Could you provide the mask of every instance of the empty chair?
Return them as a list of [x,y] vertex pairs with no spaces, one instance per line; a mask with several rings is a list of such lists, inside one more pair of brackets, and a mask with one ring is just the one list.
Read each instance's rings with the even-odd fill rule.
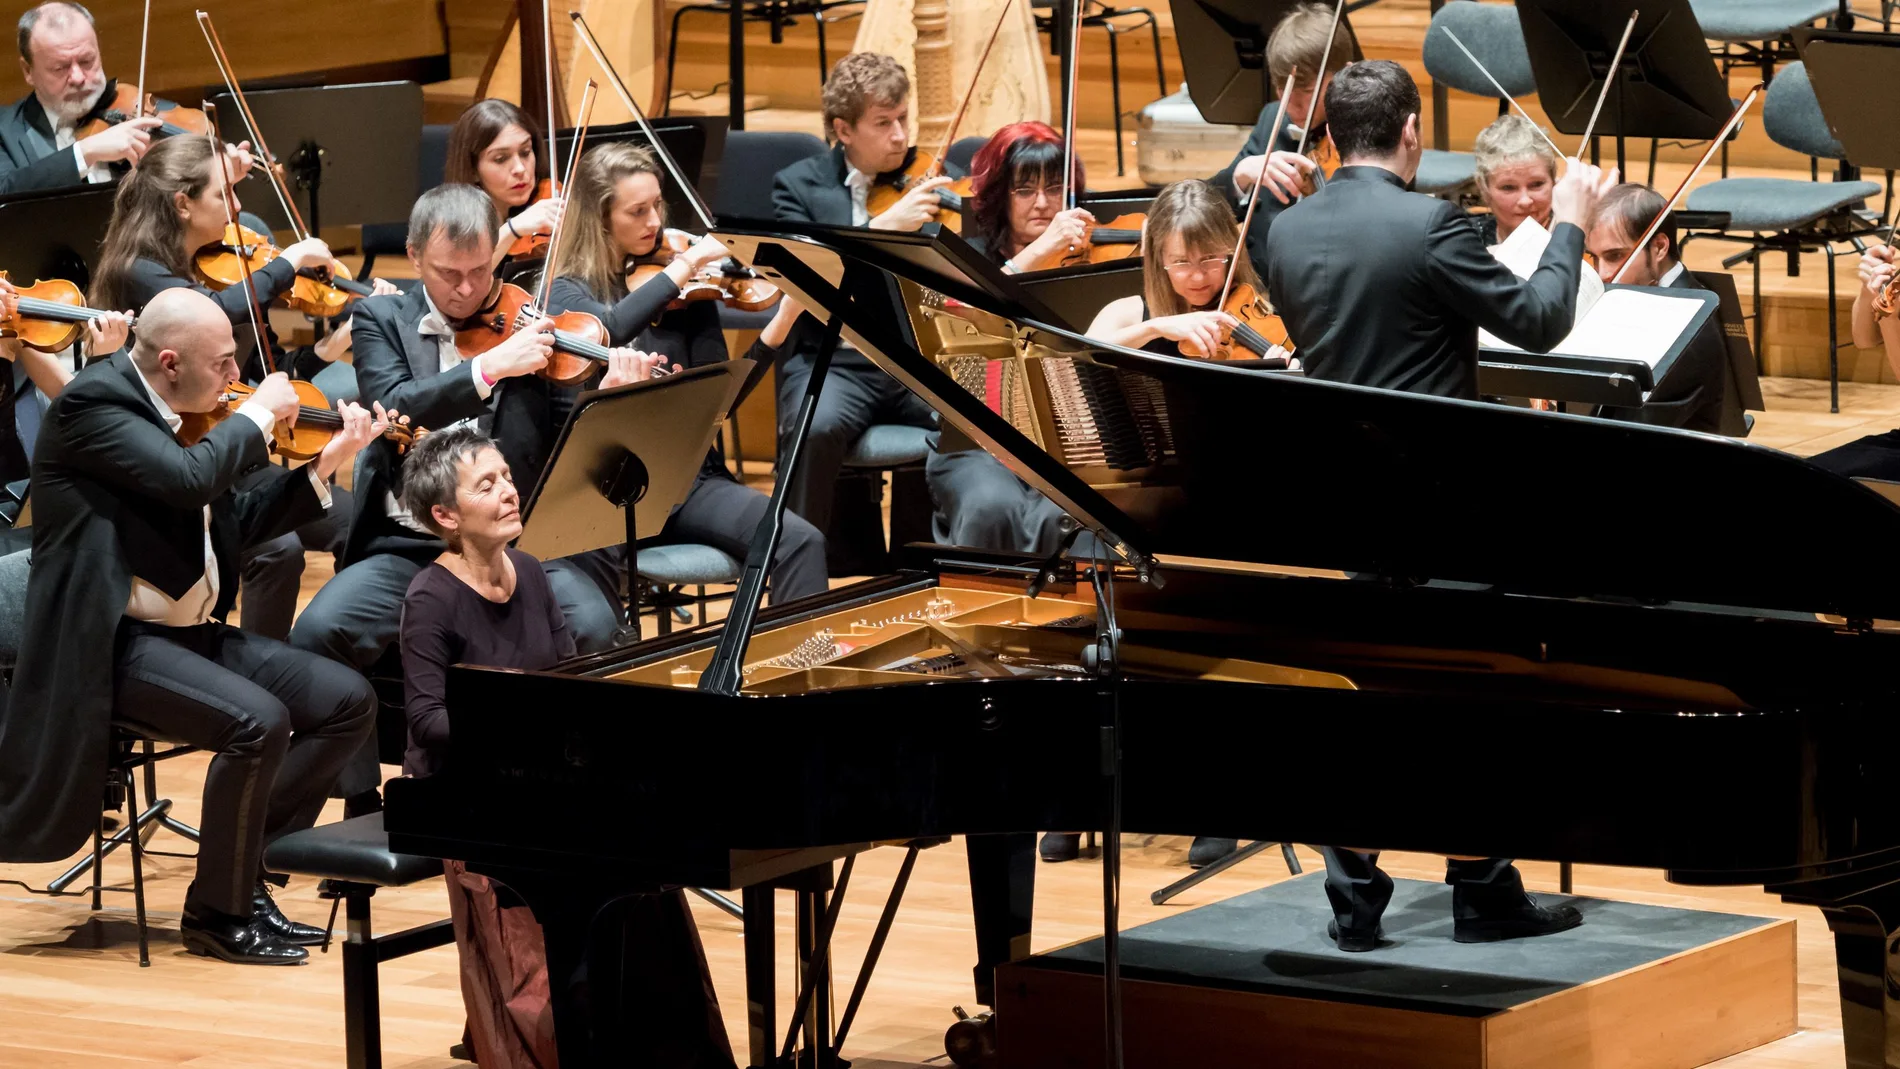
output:
[[[1497,96],[1497,87],[1471,62],[1444,31],[1456,36],[1512,97],[1533,94],[1536,88],[1518,14],[1514,7],[1463,0],[1451,0],[1433,15],[1423,43],[1423,63],[1434,83],[1475,95],[1498,99],[1498,115],[1507,114],[1510,102]],[[1414,185],[1418,191],[1436,195],[1457,191],[1473,180],[1476,162],[1471,153],[1425,149]],[[1434,140],[1441,136],[1446,124],[1445,108],[1434,107]]]

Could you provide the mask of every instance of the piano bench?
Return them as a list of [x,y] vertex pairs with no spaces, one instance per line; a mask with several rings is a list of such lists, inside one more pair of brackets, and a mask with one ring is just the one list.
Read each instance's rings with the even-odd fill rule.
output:
[[267,848],[265,866],[273,872],[314,877],[328,881],[326,896],[341,899],[346,914],[346,931],[341,950],[346,1030],[346,1064],[349,1069],[381,1069],[379,963],[454,942],[450,919],[444,919],[382,936],[373,935],[370,900],[378,888],[407,886],[442,874],[438,859],[393,853],[389,848],[381,812],[287,834]]

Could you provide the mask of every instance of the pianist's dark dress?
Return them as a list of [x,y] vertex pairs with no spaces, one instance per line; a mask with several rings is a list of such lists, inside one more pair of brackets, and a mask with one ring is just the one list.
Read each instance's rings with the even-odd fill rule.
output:
[[[575,644],[543,568],[532,555],[509,549],[518,580],[512,598],[500,604],[487,599],[438,562],[421,569],[407,590],[401,629],[409,744],[403,767],[408,775],[442,773],[448,758],[449,722],[443,699],[447,666],[460,662],[540,671],[575,653]],[[528,908],[508,889],[452,860],[443,862],[458,952],[471,1051],[482,1069],[547,1069],[558,1064],[543,935]],[[644,967],[627,969],[621,994],[640,1047],[629,1051],[629,1064],[683,1069],[734,1065],[697,931],[681,891],[630,897],[609,910],[622,920],[625,958]]]

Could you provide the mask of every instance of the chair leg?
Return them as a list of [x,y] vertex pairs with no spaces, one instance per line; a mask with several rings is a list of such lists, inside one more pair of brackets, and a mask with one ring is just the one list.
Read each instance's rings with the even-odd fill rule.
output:
[[705,584],[700,584],[695,587],[695,604],[696,626],[704,626],[707,621],[707,610],[708,602]]
[[1162,97],[1167,96],[1169,91],[1166,80],[1166,73],[1158,27],[1158,23],[1151,11],[1147,16],[1147,25],[1149,29],[1154,53],[1158,90]]
[[353,891],[345,895],[347,931],[341,950],[344,987],[346,1039],[346,1064],[349,1069],[381,1069],[378,960],[371,922],[370,895]]
[[1825,255],[1828,280],[1828,302],[1826,306],[1829,344],[1830,396],[1830,413],[1839,413],[1838,322],[1836,283],[1834,267],[1835,254],[1832,244],[1824,242],[1822,248]]
[[104,814],[102,810],[98,824],[95,827],[93,858],[91,864],[92,871],[91,900],[90,909],[96,912],[102,908],[101,896],[103,881],[102,877],[104,853]]
[[659,115],[663,117],[670,114],[670,102],[673,92],[676,60],[678,52],[677,48],[682,17],[688,12],[695,9],[691,6],[684,6],[674,13],[671,24],[665,76],[662,90]]
[[1111,24],[1105,24],[1111,64],[1111,93],[1117,167],[1117,176],[1125,175],[1124,147],[1122,133],[1122,114],[1119,78],[1119,60],[1116,28]]
[[1765,374],[1765,322],[1763,318],[1763,303],[1761,283],[1760,250],[1756,249],[1751,259],[1752,273],[1752,298],[1755,333],[1755,345],[1758,367],[1758,375]]
[[[139,827],[134,827],[126,840],[130,851],[140,968],[150,967],[149,944],[142,869],[143,849]],[[137,799],[136,776],[128,775],[126,781],[128,819],[136,823],[140,820]],[[99,874],[95,873],[96,883]]]
[[822,10],[813,14],[817,38],[820,68],[819,72],[821,87],[826,79],[829,70],[827,44],[825,28],[825,22]]
[[655,609],[656,625],[660,636],[670,635],[672,628],[672,609],[662,591],[660,596],[655,599]]

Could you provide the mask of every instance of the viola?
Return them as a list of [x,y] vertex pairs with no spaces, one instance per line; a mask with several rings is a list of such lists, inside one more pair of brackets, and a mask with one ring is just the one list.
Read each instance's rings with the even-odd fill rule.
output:
[[30,348],[47,353],[64,351],[77,343],[84,334],[87,324],[110,313],[86,307],[83,295],[78,286],[68,280],[38,280],[31,286],[14,288],[14,293],[0,293],[0,337],[13,338]]
[[[507,256],[516,260],[546,258],[552,235],[543,233],[530,233],[519,237],[508,247]],[[552,179],[541,179],[527,205],[559,195],[561,186]]]
[[[542,377],[562,386],[576,386],[587,380],[598,367],[609,362],[608,331],[599,318],[579,310],[548,317],[554,324],[554,351],[545,367],[537,373]],[[539,314],[533,310],[533,296],[513,283],[498,283],[485,306],[472,316],[455,325],[457,351],[471,359],[498,346],[518,330],[533,323]]]
[[[776,303],[780,295],[778,287],[730,257],[690,277],[669,307],[678,309],[693,301],[714,300],[743,311],[763,311]],[[630,259],[626,282],[630,293],[663,272],[674,258],[690,249],[697,240],[690,234],[668,228],[664,230],[653,252]]]
[[[211,289],[220,290],[239,284],[241,280],[280,256],[282,252],[268,240],[249,228],[233,223],[226,226],[223,241],[200,249],[194,257],[194,267],[199,280]],[[292,287],[278,299],[285,306],[315,317],[329,318],[340,314],[354,298],[373,295],[372,287],[353,280],[347,269],[338,264],[335,274],[308,268],[300,270]]]
[[1874,321],[1878,322],[1896,314],[1900,309],[1900,274],[1896,274],[1876,297],[1873,302]]
[[1234,285],[1221,309],[1239,322],[1236,327],[1223,330],[1220,347],[1212,353],[1203,353],[1198,345],[1186,340],[1178,344],[1183,356],[1220,362],[1266,358],[1272,347],[1277,346],[1290,354],[1295,348],[1280,317],[1270,312],[1265,302],[1250,285],[1242,283]]
[[[917,183],[942,174],[937,158],[924,151],[913,149],[902,168],[878,176],[867,193],[867,212],[874,218],[890,209]],[[940,209],[936,221],[945,228],[960,233],[965,204],[973,195],[973,180],[966,176],[936,190]]]
[[[329,406],[328,399],[315,384],[304,380],[290,380],[300,402],[295,421],[289,425],[280,421],[273,429],[271,449],[288,461],[305,461],[315,458],[344,427],[343,417]],[[185,413],[177,437],[187,447],[201,440],[216,426],[232,416],[243,403],[255,394],[257,388],[234,381],[226,387],[212,410],[202,413]],[[404,450],[425,431],[402,424],[392,424],[382,434]]]
[[1066,267],[1114,261],[1139,255],[1142,231],[1146,223],[1146,216],[1142,213],[1129,213],[1114,218],[1108,222],[1088,224],[1087,239],[1072,252],[1065,253],[1056,266]]
[[151,132],[154,139],[190,133],[204,136],[212,130],[206,111],[184,106],[146,94],[140,99],[136,86],[117,84],[109,101],[102,101],[103,107],[96,108],[97,117],[80,126],[75,133],[75,139],[83,139],[102,132],[111,127],[142,116],[158,116],[162,124]]

